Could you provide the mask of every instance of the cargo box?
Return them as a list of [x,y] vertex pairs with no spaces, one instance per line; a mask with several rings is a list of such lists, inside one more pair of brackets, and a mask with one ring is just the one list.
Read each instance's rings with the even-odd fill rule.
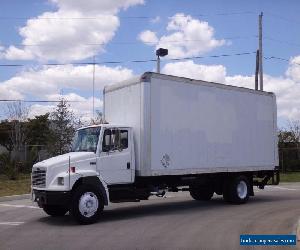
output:
[[160,74],[148,72],[132,80],[105,87],[104,92],[104,116],[109,123],[133,127],[135,152],[136,176],[180,175],[201,173],[234,172],[264,170],[273,170],[278,164],[276,99],[274,94],[250,89]]

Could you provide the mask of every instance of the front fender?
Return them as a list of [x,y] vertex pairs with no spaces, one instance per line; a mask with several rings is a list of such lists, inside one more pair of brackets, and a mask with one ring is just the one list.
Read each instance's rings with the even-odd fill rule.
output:
[[[109,200],[109,194],[108,190],[107,185],[104,180],[99,174],[100,173],[90,170],[80,170],[71,174],[64,172],[56,175],[48,186],[47,191],[72,191],[76,189],[79,185],[91,185],[100,190],[101,193],[104,199],[104,204],[108,206]],[[58,180],[58,178],[63,178],[64,180],[64,185],[59,185]]]
[[86,176],[78,178],[72,187],[72,193],[78,186],[83,185],[89,185],[94,187],[99,190],[100,190],[100,194],[101,193],[104,200],[104,205],[108,205],[109,203],[109,194],[107,186],[102,177],[98,175],[94,175]]

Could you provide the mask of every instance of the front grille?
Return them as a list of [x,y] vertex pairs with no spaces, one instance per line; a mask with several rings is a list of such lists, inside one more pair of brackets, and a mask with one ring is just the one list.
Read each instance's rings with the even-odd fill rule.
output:
[[33,187],[44,188],[46,187],[46,169],[38,167],[39,168],[34,168],[32,172],[32,185]]

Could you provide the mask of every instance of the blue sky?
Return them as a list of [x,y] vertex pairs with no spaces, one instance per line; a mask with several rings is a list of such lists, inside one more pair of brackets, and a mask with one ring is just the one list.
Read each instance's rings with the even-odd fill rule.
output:
[[[266,91],[273,91],[278,95],[279,120],[281,124],[288,120],[300,119],[298,97],[300,73],[299,65],[300,35],[299,1],[294,0],[286,1],[257,1],[221,1],[215,0],[205,1],[187,0],[183,1],[175,0],[124,0],[108,1],[58,0],[26,0],[5,0],[1,2],[0,17],[0,64],[22,64],[24,67],[0,67],[0,98],[5,99],[43,99],[52,100],[62,93],[71,100],[79,100],[84,102],[85,115],[91,111],[91,86],[88,82],[92,73],[89,74],[91,68],[74,66],[66,70],[62,66],[50,72],[42,64],[53,62],[73,63],[78,62],[91,62],[94,55],[97,62],[154,59],[155,48],[162,44],[167,46],[173,43],[162,43],[163,37],[179,32],[185,33],[186,29],[167,29],[176,18],[174,16],[179,13],[190,23],[195,21],[194,30],[201,32],[205,21],[207,25],[203,31],[214,30],[207,40],[199,41],[199,48],[204,47],[213,40],[220,44],[197,50],[195,42],[187,41],[193,43],[193,48],[183,48],[187,56],[199,56],[208,57],[212,55],[231,54],[256,51],[258,44],[258,14],[263,11],[264,57],[277,57],[289,60],[264,60],[264,72],[266,76]],[[163,72],[207,80],[214,80],[229,84],[254,88],[253,75],[255,67],[255,54],[250,55],[197,59],[192,59],[190,63],[178,65],[167,60],[162,63]],[[106,64],[107,68],[100,67],[96,69],[96,89],[99,93],[104,85],[155,69],[155,62],[142,63]],[[151,46],[144,43],[140,36],[145,30],[156,36],[156,42]],[[43,105],[36,103],[31,114],[33,115],[47,111],[53,103]],[[91,45],[85,50],[80,47],[81,39],[83,44],[98,43],[104,42],[102,46],[94,46],[95,51],[90,51]],[[19,45],[29,42],[40,45],[31,50]],[[21,83],[26,82],[29,86],[44,87],[41,91],[35,92]],[[183,73],[177,72],[178,66],[192,67]],[[50,15],[49,20],[39,20],[38,16],[45,15],[45,11]],[[97,109],[101,109],[102,102],[100,94],[96,101]],[[102,14],[110,15],[112,19],[101,22]],[[75,16],[83,19],[69,20],[63,19]],[[73,75],[69,80],[61,71]],[[22,51],[16,51],[9,48],[14,45]],[[29,19],[34,21],[33,25],[28,24]],[[5,112],[1,113],[0,119],[5,117]],[[67,45],[75,50],[66,50]],[[201,74],[194,73],[200,68]],[[26,31],[19,32],[22,26]],[[97,20],[89,20],[95,16]],[[55,16],[60,18],[50,20]],[[207,75],[214,74],[216,78]],[[47,50],[52,46],[51,52]],[[66,33],[70,32],[69,38]],[[58,75],[53,79],[49,78]]]

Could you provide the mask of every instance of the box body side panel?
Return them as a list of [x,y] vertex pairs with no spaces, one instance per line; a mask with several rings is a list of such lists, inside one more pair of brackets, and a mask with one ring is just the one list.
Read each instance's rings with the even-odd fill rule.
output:
[[277,163],[276,126],[276,103],[271,95],[256,94],[252,92],[241,91],[204,85],[198,85],[163,79],[151,78],[151,119],[150,123],[151,131],[150,139],[151,143],[151,175],[164,175],[219,172],[238,171],[248,171],[274,169]]

